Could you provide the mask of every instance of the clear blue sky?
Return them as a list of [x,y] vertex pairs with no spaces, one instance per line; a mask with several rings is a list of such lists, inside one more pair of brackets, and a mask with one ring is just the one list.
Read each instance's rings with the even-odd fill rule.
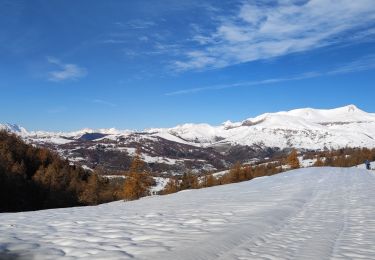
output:
[[99,128],[141,129],[152,127],[168,127],[187,122],[219,124],[227,120],[237,121],[262,113],[304,107],[329,108],[354,104],[367,111],[375,113],[375,5],[373,0],[290,0],[286,1],[258,0],[192,0],[188,1],[172,0],[108,0],[104,1],[84,0],[77,1],[23,0],[1,0],[0,5],[0,122],[17,123],[31,130],[74,130],[86,127]]

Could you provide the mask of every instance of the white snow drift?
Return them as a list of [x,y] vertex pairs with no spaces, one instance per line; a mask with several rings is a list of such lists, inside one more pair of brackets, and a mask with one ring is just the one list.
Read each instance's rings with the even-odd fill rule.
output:
[[375,259],[375,177],[372,172],[353,168],[348,169],[332,168],[308,168],[289,172],[269,177],[265,177],[246,182],[198,190],[184,191],[173,195],[151,197],[132,202],[116,202],[93,207],[70,208],[10,214],[6,213],[0,215],[0,256],[12,255],[27,259],[77,259],[242,259]]

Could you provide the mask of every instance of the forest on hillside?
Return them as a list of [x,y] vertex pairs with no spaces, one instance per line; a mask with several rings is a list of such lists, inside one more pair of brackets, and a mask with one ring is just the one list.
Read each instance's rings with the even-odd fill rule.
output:
[[27,144],[18,137],[2,130],[0,133],[0,212],[12,212],[76,206],[92,205],[117,199],[116,192],[119,188],[115,185],[105,180],[99,178],[97,174],[88,172],[81,168],[69,164],[69,162],[61,158],[56,154],[44,148],[38,148]]

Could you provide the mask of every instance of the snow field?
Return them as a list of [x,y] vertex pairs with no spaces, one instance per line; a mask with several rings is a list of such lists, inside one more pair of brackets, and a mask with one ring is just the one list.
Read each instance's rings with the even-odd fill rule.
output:
[[131,202],[120,201],[92,207],[84,207],[17,213],[0,213],[0,256],[12,254],[29,259],[108,259],[375,259],[375,176],[372,172],[354,168],[308,168],[288,172],[269,177],[263,177],[246,182],[197,190],[189,190],[166,196],[155,196]]

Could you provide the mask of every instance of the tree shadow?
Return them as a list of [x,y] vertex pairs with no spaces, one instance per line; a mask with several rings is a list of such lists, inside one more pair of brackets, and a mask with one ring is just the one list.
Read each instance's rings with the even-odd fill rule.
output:
[[11,252],[7,251],[5,252],[0,252],[0,260],[23,260],[30,259],[30,255],[26,256],[22,256],[22,254],[17,252]]

